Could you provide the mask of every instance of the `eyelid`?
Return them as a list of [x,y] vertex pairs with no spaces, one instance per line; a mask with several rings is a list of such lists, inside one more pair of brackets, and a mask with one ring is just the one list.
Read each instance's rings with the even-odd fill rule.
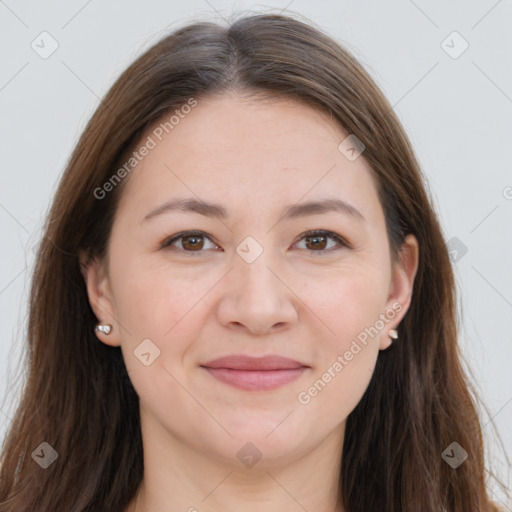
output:
[[[202,231],[198,230],[190,230],[177,233],[167,238],[161,243],[160,248],[165,249],[171,247],[171,244],[177,241],[182,238],[197,236],[200,236],[211,241],[214,245],[219,246],[212,236]],[[199,254],[206,251],[202,250],[196,251],[187,251],[183,249],[172,247],[172,249],[179,251],[183,253],[192,254]]]
[[[334,240],[341,246],[347,248],[352,248],[351,244],[343,237],[332,231],[324,229],[314,229],[305,232],[301,234],[297,240],[293,245],[303,240],[304,238],[318,236],[324,236],[330,238]],[[313,253],[328,253],[339,248],[330,249],[317,251],[312,250],[308,250],[308,252]]]
[[[351,248],[351,244],[343,237],[332,231],[323,229],[313,229],[305,232],[299,235],[299,236],[293,244],[293,246],[308,237],[323,236],[335,240],[341,247],[315,251],[310,249],[304,249],[310,253],[318,253],[323,254],[344,248]],[[211,241],[214,245],[219,246],[219,245],[211,235],[199,230],[192,230],[177,233],[165,239],[161,245],[161,249],[169,248],[171,244],[182,238],[197,236],[203,237]],[[200,254],[206,250],[188,251],[178,248],[173,248],[181,252],[189,254]]]

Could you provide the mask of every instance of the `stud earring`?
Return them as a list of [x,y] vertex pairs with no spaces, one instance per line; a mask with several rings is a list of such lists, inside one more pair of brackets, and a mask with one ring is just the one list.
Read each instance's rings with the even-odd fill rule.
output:
[[106,335],[108,335],[111,333],[112,329],[112,325],[110,324],[102,324],[100,323],[96,325],[95,330],[96,332],[100,332]]
[[389,337],[393,340],[399,339],[398,338],[398,333],[396,329],[390,329],[388,333]]

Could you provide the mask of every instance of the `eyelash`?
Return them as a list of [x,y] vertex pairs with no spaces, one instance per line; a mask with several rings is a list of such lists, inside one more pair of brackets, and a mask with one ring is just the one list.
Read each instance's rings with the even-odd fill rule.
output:
[[[333,232],[325,230],[313,230],[303,233],[297,243],[306,238],[310,238],[323,236],[331,239],[337,242],[341,247],[319,250],[304,249],[311,253],[328,253],[339,250],[343,248],[350,248],[350,244],[340,236]],[[194,237],[202,237],[206,238],[216,245],[217,245],[207,234],[201,231],[185,231],[172,236],[164,241],[161,246],[162,249],[178,250],[194,256],[199,255],[206,250],[189,251],[185,249],[175,247],[171,247],[171,244],[183,238]]]

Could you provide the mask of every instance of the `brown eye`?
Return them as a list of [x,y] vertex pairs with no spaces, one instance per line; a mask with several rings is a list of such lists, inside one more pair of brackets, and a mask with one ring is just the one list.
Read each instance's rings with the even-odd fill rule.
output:
[[312,231],[304,234],[300,242],[305,241],[305,249],[314,252],[324,253],[339,249],[342,247],[349,247],[349,244],[336,234],[332,232],[320,230]]
[[[167,248],[171,250],[187,252],[188,253],[198,253],[205,252],[206,249],[218,248],[218,246],[212,242],[210,238],[205,234],[201,232],[183,232],[173,236],[165,241],[160,248]],[[211,243],[209,248],[206,243]]]
[[327,245],[327,237],[323,235],[314,235],[316,236],[311,236],[305,237],[306,245],[307,249],[313,250],[318,249],[324,249]]
[[[167,248],[174,251],[180,251],[186,253],[196,253],[198,255],[208,249],[219,249],[219,246],[214,243],[209,236],[202,232],[181,232],[167,239],[160,248]],[[319,253],[321,254],[331,252],[343,248],[349,248],[351,245],[338,235],[332,232],[323,230],[317,230],[305,233],[296,245],[304,242],[305,247],[300,247],[312,253]],[[212,246],[207,246],[208,243]]]
[[194,250],[198,249],[200,250],[204,245],[204,241],[201,235],[191,235],[187,236],[181,237],[182,243],[182,247],[187,250]]

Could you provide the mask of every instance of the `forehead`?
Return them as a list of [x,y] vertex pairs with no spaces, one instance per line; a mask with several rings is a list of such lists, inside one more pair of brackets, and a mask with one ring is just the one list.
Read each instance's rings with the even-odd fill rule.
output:
[[339,145],[348,135],[328,113],[294,100],[270,98],[245,98],[235,94],[225,94],[220,96],[198,99],[196,106],[176,113],[171,121],[172,113],[165,116],[148,129],[141,139],[141,145],[151,138],[153,148],[141,160],[130,176],[120,204],[129,200],[132,207],[150,206],[170,199],[175,196],[194,195],[201,201],[240,205],[248,214],[261,208],[272,209],[272,203],[279,205],[339,195],[356,206],[367,218],[379,214],[380,207],[373,175],[370,166],[362,156],[351,162],[339,149]]

